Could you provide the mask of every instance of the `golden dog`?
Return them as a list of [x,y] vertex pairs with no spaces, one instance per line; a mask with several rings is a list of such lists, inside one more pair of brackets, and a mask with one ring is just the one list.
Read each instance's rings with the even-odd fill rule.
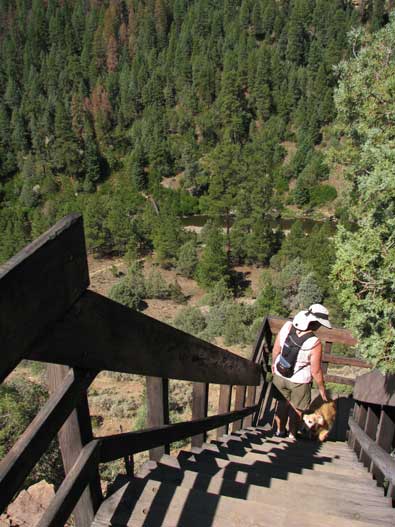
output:
[[308,413],[303,416],[304,423],[311,433],[314,439],[317,439],[322,442],[326,440],[335,421],[336,417],[336,405],[335,401],[324,402],[320,396],[312,404]]

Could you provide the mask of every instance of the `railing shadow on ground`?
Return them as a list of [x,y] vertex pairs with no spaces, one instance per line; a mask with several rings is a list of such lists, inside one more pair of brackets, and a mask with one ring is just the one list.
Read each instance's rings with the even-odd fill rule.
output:
[[[247,500],[251,485],[270,489],[273,479],[287,480],[291,473],[302,474],[305,469],[313,470],[315,465],[331,463],[333,458],[326,456],[318,456],[322,445],[312,441],[303,441],[303,457],[300,456],[300,442],[288,443],[284,448],[276,447],[278,441],[272,440],[269,432],[264,443],[273,445],[269,452],[274,462],[269,461],[267,455],[263,454],[261,460],[257,460],[250,464],[231,460],[224,449],[220,452],[204,451],[203,457],[198,454],[196,461],[188,459],[194,452],[183,452],[178,458],[180,468],[159,465],[148,474],[145,481],[152,480],[157,482],[158,488],[151,502],[145,506],[144,512],[146,517],[143,523],[144,527],[149,527],[163,524],[171,508],[178,504],[180,508],[175,525],[198,525],[202,527],[212,525],[221,497],[233,498]],[[135,490],[132,483],[126,489],[111,518],[111,525],[127,524],[135,512],[133,505],[138,506]],[[251,438],[243,441],[243,446],[232,445],[229,449],[229,455],[243,456],[250,452],[254,454],[261,453],[253,448],[262,443]],[[185,471],[197,473],[195,479],[188,487],[181,491],[185,498],[176,499],[176,494],[183,480]],[[210,485],[218,476],[224,479],[217,485],[215,494],[210,492]],[[230,460],[224,468],[216,460]],[[144,492],[144,487],[140,487],[140,492]]]

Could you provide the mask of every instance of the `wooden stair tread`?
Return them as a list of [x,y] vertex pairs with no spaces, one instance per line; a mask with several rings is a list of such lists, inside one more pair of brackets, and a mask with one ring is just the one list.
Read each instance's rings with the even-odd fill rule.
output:
[[[310,460],[316,463],[327,463],[338,464],[340,463],[344,466],[354,466],[359,463],[356,456],[350,458],[343,455],[336,454],[326,455],[319,451],[301,449],[289,451],[288,449],[261,447],[256,446],[252,448],[227,446],[218,445],[215,443],[213,444],[203,444],[199,451],[206,450],[210,452],[216,452],[225,455],[231,454],[236,455],[244,455],[248,453],[253,454],[270,455],[277,454],[285,457],[287,454],[292,457],[292,459],[303,461],[305,462]],[[190,450],[197,453],[199,449],[195,447]]]
[[307,440],[287,441],[278,441],[272,438],[268,438],[264,441],[257,442],[252,442],[246,439],[236,440],[236,441],[224,438],[219,438],[221,439],[211,441],[210,443],[216,446],[224,448],[243,449],[253,449],[267,451],[273,449],[286,451],[290,450],[301,453],[314,453],[323,455],[340,456],[346,459],[356,459],[355,453],[347,446],[342,445],[338,445]]
[[177,459],[167,455],[161,457],[161,464],[165,464],[176,468],[180,468],[197,472],[202,471],[208,474],[234,479],[239,472],[240,478],[244,478],[246,482],[248,478],[249,483],[253,483],[267,485],[268,482],[276,478],[285,480],[289,480],[296,476],[302,476],[305,480],[316,481],[324,480],[335,481],[337,485],[342,485],[343,482],[353,482],[368,489],[375,488],[374,480],[361,478],[356,479],[354,475],[334,474],[334,473],[310,470],[289,470],[284,467],[279,467],[274,464],[267,464],[264,471],[262,464],[251,465],[233,462],[229,465],[221,467],[209,460],[193,461],[185,459]]
[[337,487],[331,487],[322,482],[313,484],[300,479],[295,481],[289,481],[274,479],[268,487],[244,483],[201,472],[185,471],[155,464],[150,466],[142,467],[138,474],[139,477],[163,481],[190,488],[194,488],[237,498],[259,501],[261,496],[276,494],[281,497],[286,494],[300,497],[303,503],[308,495],[333,499],[337,501],[345,502],[358,500],[364,504],[369,504],[378,506],[387,507],[383,499],[384,494],[381,488],[377,493],[371,488],[372,492],[366,492],[365,488],[361,489],[358,485]]
[[354,477],[365,477],[366,473],[362,465],[348,466],[325,464],[316,464],[302,460],[297,460],[289,456],[283,459],[263,454],[256,454],[248,453],[243,456],[228,454],[226,458],[214,452],[204,451],[200,454],[196,454],[186,451],[181,451],[176,458],[183,459],[188,459],[193,462],[203,461],[221,468],[238,465],[246,465],[255,468],[256,471],[270,471],[273,466],[280,469],[294,472],[303,473],[308,470],[316,472],[327,472],[337,474],[348,475]]
[[301,527],[301,513],[304,527],[314,527],[318,525],[324,527],[366,527],[375,525],[392,526],[393,516],[391,509],[387,515],[380,513],[379,521],[365,521],[359,512],[358,519],[349,517],[345,518],[305,510],[306,506],[297,515],[294,508],[290,510],[278,505],[273,505],[269,502],[261,503],[245,501],[237,499],[150,480],[140,480],[135,478],[116,492],[102,504],[91,527],[100,527],[111,525],[121,527],[135,527],[139,525],[146,527],[161,525],[165,527],[184,526],[192,527],[196,526],[230,527],[242,525],[246,527],[270,526]]

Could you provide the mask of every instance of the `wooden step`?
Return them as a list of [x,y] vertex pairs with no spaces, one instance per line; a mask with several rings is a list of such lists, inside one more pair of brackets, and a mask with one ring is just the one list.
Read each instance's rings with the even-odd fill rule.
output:
[[353,466],[344,466],[341,464],[314,464],[311,460],[309,461],[294,459],[291,454],[283,458],[276,457],[275,455],[248,453],[243,456],[231,454],[225,454],[206,450],[198,454],[187,451],[180,451],[177,457],[190,460],[194,462],[202,461],[211,463],[215,466],[222,468],[229,466],[236,467],[239,465],[246,465],[252,467],[258,472],[270,470],[271,465],[290,472],[304,473],[307,470],[321,472],[339,474],[354,477],[360,476],[365,477],[367,473],[363,466],[357,463]]
[[355,457],[355,455],[351,449],[347,445],[341,444],[319,443],[314,441],[304,440],[300,440],[296,441],[292,440],[287,440],[275,438],[269,438],[258,444],[258,442],[252,442],[239,436],[223,436],[217,440],[211,442],[215,444],[221,444],[224,446],[231,446],[235,448],[239,447],[265,449],[273,448],[284,449],[288,449],[290,448],[336,455],[343,455],[347,457]]
[[302,480],[297,483],[276,480],[282,484],[267,488],[253,485],[244,484],[199,472],[195,473],[190,471],[179,471],[160,466],[150,470],[146,469],[141,472],[141,477],[153,480],[165,482],[187,488],[209,492],[215,494],[251,501],[256,501],[263,504],[268,503],[290,509],[294,508],[303,510],[306,506],[306,497],[309,497],[309,511],[318,512],[353,519],[359,514],[363,521],[378,522],[389,519],[395,519],[395,513],[389,508],[383,495],[379,497],[376,493],[367,493],[360,489],[349,491],[309,484]]
[[[383,503],[384,493],[382,488],[375,486],[360,486],[357,481],[346,482],[343,478],[341,487],[334,485],[328,484],[325,478],[312,482],[307,480],[301,475],[295,474],[291,480],[277,479],[272,479],[269,486],[249,484],[245,482],[245,478],[241,477],[237,474],[236,479],[223,477],[201,471],[197,472],[188,470],[178,469],[174,466],[149,461],[142,466],[137,475],[142,478],[159,479],[163,478],[177,484],[182,484],[185,479],[200,486],[200,484],[207,485],[212,481],[221,481],[227,484],[245,485],[265,489],[275,489],[287,492],[287,489],[297,489],[306,488],[313,493],[315,488],[321,489],[321,494],[337,495],[335,496],[352,495],[366,497],[379,503]],[[124,476],[120,484],[124,484],[127,480],[127,476]]]
[[[280,448],[267,446],[263,445],[259,447],[257,446],[253,448],[234,445],[226,445],[214,441],[210,444],[204,443],[200,450],[204,450],[216,452],[224,454],[244,455],[248,453],[284,456],[288,455],[295,459],[302,460],[307,462],[311,461],[315,463],[327,463],[347,465],[353,466],[358,463],[358,459],[356,456],[350,457],[342,455],[327,455],[307,449],[294,449],[290,450],[286,448]],[[193,452],[200,453],[196,447],[190,449]]]
[[[297,514],[294,509],[290,510],[284,507],[265,503],[251,502],[186,488],[156,481],[134,479],[116,492],[102,504],[91,527],[115,526],[120,527],[154,526],[173,527],[177,526],[198,527],[210,526],[215,527],[274,527],[318,527],[360,527],[377,526],[377,522],[364,521],[359,515],[358,519],[346,518],[309,511],[306,507]],[[393,525],[392,520],[381,517],[380,525],[389,527]]]
[[[383,489],[374,484],[371,480],[363,480],[341,476],[336,477],[331,474],[326,477],[317,477],[313,474],[300,474],[294,473],[288,474],[288,478],[281,477],[277,478],[255,472],[245,472],[239,471],[233,472],[222,469],[213,473],[211,464],[208,467],[203,463],[193,465],[190,470],[184,467],[185,463],[181,463],[175,457],[165,455],[162,459],[160,463],[150,461],[144,464],[138,474],[142,477],[149,477],[153,471],[159,473],[166,472],[174,474],[175,479],[181,481],[183,472],[191,472],[194,474],[201,474],[208,478],[212,478],[217,477],[240,483],[254,484],[258,486],[286,489],[287,485],[295,483],[296,486],[310,485],[322,487],[329,491],[334,491],[338,492],[339,488],[347,492],[353,492],[367,494],[373,497],[381,500],[384,495]],[[284,476],[283,472],[278,475]],[[195,470],[198,466],[199,471]]]
[[277,478],[284,480],[290,480],[297,476],[302,477],[306,481],[317,483],[322,481],[326,481],[332,485],[340,487],[345,483],[354,484],[369,491],[376,486],[366,473],[366,478],[357,478],[353,475],[336,474],[327,472],[316,471],[307,469],[303,471],[291,471],[283,467],[279,467],[272,464],[268,464],[263,472],[262,464],[250,465],[234,463],[224,467],[219,466],[211,460],[206,459],[198,461],[194,461],[182,458],[178,459],[167,455],[163,455],[159,463],[179,469],[190,470],[196,472],[200,471],[212,475],[216,475],[226,479],[230,479],[245,483],[267,486],[271,486],[271,482]]

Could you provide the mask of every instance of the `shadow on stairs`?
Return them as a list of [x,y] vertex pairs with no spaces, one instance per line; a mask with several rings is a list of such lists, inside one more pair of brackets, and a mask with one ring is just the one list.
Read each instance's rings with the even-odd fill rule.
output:
[[277,438],[260,428],[251,428],[232,435],[225,435],[218,441],[203,444],[202,448],[193,448],[189,451],[180,451],[176,458],[165,454],[158,463],[149,460],[135,477],[118,476],[108,495],[98,511],[92,527],[116,526],[121,527],[185,526],[248,527],[268,526],[305,527],[343,527],[394,526],[395,511],[391,509],[383,494],[346,444],[342,442],[329,442],[322,444],[309,441],[295,441]]

